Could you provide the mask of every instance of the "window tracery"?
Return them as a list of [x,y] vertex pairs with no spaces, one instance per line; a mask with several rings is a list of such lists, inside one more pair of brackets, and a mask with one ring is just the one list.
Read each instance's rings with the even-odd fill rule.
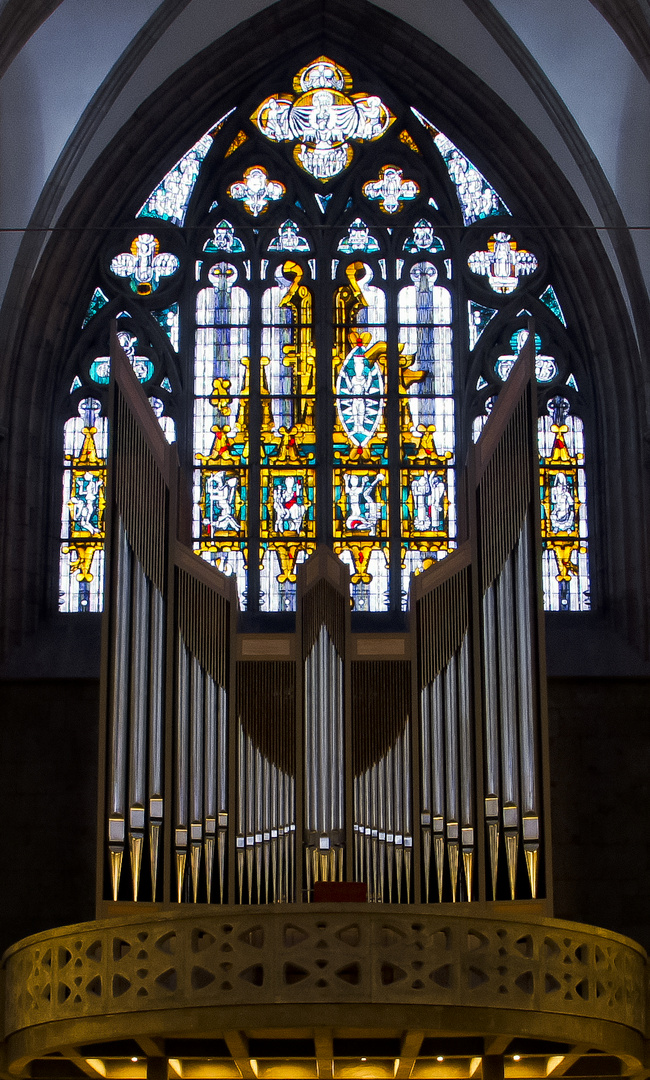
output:
[[296,73],[292,94],[256,92],[221,118],[179,159],[136,213],[122,246],[106,250],[80,335],[66,431],[61,556],[61,610],[100,610],[102,533],[83,535],[80,523],[100,522],[99,501],[84,517],[75,499],[93,502],[92,484],[79,481],[83,447],[70,442],[80,402],[95,400],[102,425],[97,459],[105,460],[105,419],[100,413],[109,375],[108,322],[117,316],[119,337],[169,442],[177,438],[182,463],[193,472],[193,529],[196,552],[237,581],[241,607],[255,614],[295,610],[296,568],[324,541],[350,566],[355,612],[395,612],[407,608],[410,577],[455,548],[457,528],[455,467],[482,426],[525,341],[527,315],[534,313],[540,405],[540,482],[546,607],[557,610],[584,610],[589,602],[584,434],[577,381],[570,366],[567,324],[541,243],[523,233],[509,206],[467,156],[415,106],[367,89],[353,94],[353,75],[323,55]]

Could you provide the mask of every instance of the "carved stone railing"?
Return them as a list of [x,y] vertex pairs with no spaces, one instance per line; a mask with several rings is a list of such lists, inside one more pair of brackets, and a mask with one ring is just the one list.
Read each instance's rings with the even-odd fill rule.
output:
[[[453,1030],[530,1032],[546,1038],[588,1042],[607,1052],[633,1053],[645,1029],[645,952],[633,942],[605,930],[549,919],[467,917],[423,908],[362,907],[354,904],[283,907],[159,913],[151,919],[131,917],[65,927],[25,939],[6,953],[6,1033],[9,1067],[19,1072],[27,1059],[56,1051],[59,1046],[110,1038],[136,1037],[140,1028],[150,1036],[167,1032],[174,1012],[173,1030],[181,1031],[183,1010],[216,1010],[209,1027],[254,1024],[257,1009],[265,1027],[274,1026],[273,1009],[281,1006],[279,1024],[287,1030],[287,1005],[296,1005],[295,1026],[327,1023],[328,1008],[373,1005],[378,1028],[386,1017],[434,1006],[428,1025],[444,1029],[446,1008],[454,1015]],[[189,1026],[197,1036],[203,1025],[194,1018]],[[238,1019],[227,1020],[229,1006],[236,1006]]]

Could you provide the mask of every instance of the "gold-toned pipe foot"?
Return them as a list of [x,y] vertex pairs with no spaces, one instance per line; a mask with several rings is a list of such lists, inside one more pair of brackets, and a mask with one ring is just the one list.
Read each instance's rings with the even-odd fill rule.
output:
[[185,849],[176,849],[175,853],[176,857],[177,889],[177,900],[180,904],[182,900],[182,892],[184,883],[187,855]]
[[458,878],[459,862],[459,845],[457,841],[448,841],[447,850],[450,877],[452,898],[452,904],[457,901]]
[[473,866],[474,853],[472,848],[463,848],[462,855],[466,889],[467,901],[472,901]]
[[129,848],[133,890],[133,900],[137,902],[139,891],[141,872],[142,856],[144,844],[144,837],[142,833],[136,832],[129,832]]
[[434,835],[434,853],[436,868],[438,895],[438,901],[442,903],[443,892],[444,870],[444,836],[439,832]]
[[490,861],[492,892],[492,898],[496,900],[497,886],[498,860],[499,848],[499,827],[498,820],[488,820],[487,823],[489,856]]
[[123,858],[123,848],[110,847],[109,851],[110,859],[112,892],[113,901],[117,901],[118,897]]
[[518,853],[519,835],[517,831],[507,831],[504,835],[511,899],[514,900],[516,896],[517,859]]
[[197,903],[198,899],[198,895],[200,868],[201,862],[202,846],[200,841],[193,841],[191,845],[191,871],[193,894],[193,902]]
[[208,903],[211,903],[213,877],[214,871],[215,837],[213,833],[205,836],[204,843],[205,872],[206,874],[206,898]]
[[158,867],[159,863],[159,852],[161,823],[158,821],[149,821],[149,842],[152,900],[156,901]]
[[524,850],[532,899],[536,899],[537,895],[539,857],[539,844],[524,844]]

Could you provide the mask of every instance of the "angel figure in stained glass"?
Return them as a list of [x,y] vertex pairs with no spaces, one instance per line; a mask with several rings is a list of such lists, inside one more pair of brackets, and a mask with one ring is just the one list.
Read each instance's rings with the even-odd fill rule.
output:
[[321,57],[299,72],[294,80],[294,88],[299,94],[294,100],[293,95],[273,95],[262,102],[251,118],[265,137],[274,142],[297,141],[293,157],[303,169],[317,179],[325,181],[337,175],[349,165],[353,152],[348,140],[372,141],[382,137],[395,119],[379,97],[361,94],[347,95],[353,84],[349,73],[326,57]]
[[364,474],[344,474],[345,489],[347,500],[347,507],[346,528],[351,531],[362,531],[375,535],[377,531],[377,524],[381,516],[381,505],[375,496],[376,488],[384,478],[384,474],[380,472],[374,477]]
[[233,514],[236,490],[238,481],[235,476],[227,476],[223,470],[218,470],[207,474],[205,481],[205,503],[206,515],[203,521],[211,538],[221,531],[240,531],[240,525]]
[[414,528],[419,531],[436,531],[442,529],[444,522],[444,505],[445,485],[442,477],[435,473],[426,472],[419,476],[415,476],[411,482],[411,489],[414,505]]
[[469,256],[468,263],[470,270],[476,274],[487,276],[490,287],[497,293],[508,294],[514,291],[520,283],[519,278],[534,273],[538,265],[536,257],[530,252],[524,249],[518,249],[517,242],[506,232],[497,232],[488,239],[487,250],[474,252]]

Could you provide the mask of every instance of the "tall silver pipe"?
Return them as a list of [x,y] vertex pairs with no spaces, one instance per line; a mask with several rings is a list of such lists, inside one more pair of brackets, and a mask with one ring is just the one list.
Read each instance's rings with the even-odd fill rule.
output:
[[444,818],[445,802],[444,754],[445,752],[444,725],[443,684],[443,674],[438,674],[430,688],[431,742],[432,766],[432,813],[435,817]]
[[187,828],[188,818],[188,761],[190,696],[189,679],[189,654],[180,633],[178,639],[178,689],[176,735],[176,818],[175,825],[179,828]]
[[220,764],[218,760],[218,709],[219,689],[210,676],[206,675],[205,680],[204,726],[203,773],[203,788],[204,806],[203,815],[206,821],[210,819],[216,821],[218,811],[217,798],[218,768]]
[[426,686],[420,693],[420,707],[421,711],[420,722],[421,748],[421,805],[423,813],[431,813],[431,756],[430,725],[429,690]]
[[[191,664],[191,706],[190,710],[189,799],[190,821],[193,825],[201,824],[203,817],[204,727],[204,702],[203,671],[196,657],[192,657]],[[193,835],[193,839],[198,838]]]
[[533,702],[532,644],[531,639],[531,597],[529,541],[529,521],[526,517],[518,543],[516,555],[516,590],[517,646],[519,705],[519,741],[520,749],[522,810],[524,814],[539,814],[537,789],[535,738]]
[[495,586],[491,585],[483,597],[483,637],[484,659],[485,701],[485,751],[486,797],[498,798],[500,794],[499,773],[498,695],[498,679],[497,634],[495,604]]
[[445,757],[446,779],[446,813],[448,821],[459,823],[459,787],[458,764],[458,713],[457,668],[456,655],[452,655],[446,668],[444,684],[445,710]]
[[514,626],[513,571],[512,558],[508,558],[497,581],[498,638],[499,642],[499,690],[501,726],[501,754],[503,803],[519,806],[516,685],[513,660],[516,656]]
[[474,821],[473,766],[474,759],[473,746],[473,728],[470,659],[470,647],[469,634],[466,633],[461,644],[458,669],[459,702],[460,796],[461,825],[472,826]]
[[305,789],[305,810],[306,828],[310,831],[314,829],[313,798],[313,782],[312,771],[308,764],[313,760],[313,747],[312,743],[313,719],[315,714],[314,695],[313,655],[313,648],[305,662],[305,719],[304,736],[305,758],[304,783]]
[[175,838],[177,881],[177,899],[181,902],[188,840],[188,781],[189,763],[188,759],[190,695],[189,655],[181,634],[178,634],[178,684],[175,750],[175,789],[176,801]]
[[[149,777],[148,782],[150,798],[162,799],[163,777],[163,660],[164,638],[164,603],[162,595],[156,587],[151,586],[151,639],[150,662],[149,703],[149,759],[148,763]],[[152,813],[152,817],[162,817],[162,805],[159,813]]]
[[129,805],[131,809],[130,828],[144,829],[144,820],[146,769],[149,637],[149,596],[148,581],[138,561],[133,559],[133,614],[131,626],[131,698],[130,707],[131,719],[129,735],[130,748],[129,761]]
[[[120,521],[118,528],[116,642],[113,666],[112,705],[109,738],[110,747],[109,764],[109,810],[111,817],[122,819],[121,841],[124,841],[124,821],[126,809],[126,786],[127,752],[130,625],[131,591],[131,555],[124,527]],[[114,829],[114,839],[119,841],[118,830]],[[109,841],[111,836],[109,822]]]
[[228,806],[227,783],[228,753],[228,714],[227,695],[224,687],[219,687],[218,691],[219,707],[219,731],[218,754],[218,809],[222,814],[227,812]]

